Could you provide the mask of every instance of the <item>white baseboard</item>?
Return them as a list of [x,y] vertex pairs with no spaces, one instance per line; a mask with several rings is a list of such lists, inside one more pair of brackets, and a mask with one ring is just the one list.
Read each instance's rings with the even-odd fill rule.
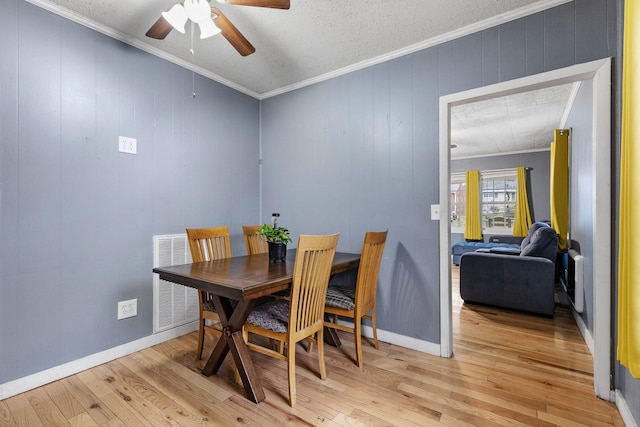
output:
[[635,420],[632,413],[627,404],[626,400],[620,391],[616,389],[615,392],[615,402],[618,409],[624,422],[626,427],[638,427],[637,419]]
[[[383,330],[377,329],[378,340],[388,343],[440,357],[440,344],[438,344],[401,335]],[[362,329],[362,333],[364,337],[373,338],[372,327],[363,324]],[[353,328],[353,323],[341,320],[337,323],[339,323]]]
[[11,381],[5,383],[0,385],[0,400],[5,399],[77,373],[105,363],[152,346],[189,333],[198,329],[198,321],[177,327],[173,329],[149,336],[97,353],[42,371]]
[[583,338],[592,356],[596,353],[593,352],[595,351],[594,346],[594,342],[593,338],[584,321],[580,315],[572,308],[572,312],[574,319]]

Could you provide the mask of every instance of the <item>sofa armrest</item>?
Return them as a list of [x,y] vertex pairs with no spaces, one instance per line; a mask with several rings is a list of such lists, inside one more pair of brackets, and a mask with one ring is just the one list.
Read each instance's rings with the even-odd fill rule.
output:
[[518,256],[490,253],[473,252],[464,254],[460,261],[460,293],[463,300],[536,313],[548,316],[553,316],[554,307],[555,265],[552,261],[541,257]]

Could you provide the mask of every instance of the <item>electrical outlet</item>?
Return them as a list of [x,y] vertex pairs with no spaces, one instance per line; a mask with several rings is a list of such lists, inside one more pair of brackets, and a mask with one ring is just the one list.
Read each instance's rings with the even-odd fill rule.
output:
[[132,138],[121,136],[119,138],[119,152],[131,154],[136,154],[137,152],[137,140],[134,138]]
[[137,299],[130,299],[132,300],[122,301],[118,302],[118,306],[117,319],[119,320],[127,318],[137,316]]

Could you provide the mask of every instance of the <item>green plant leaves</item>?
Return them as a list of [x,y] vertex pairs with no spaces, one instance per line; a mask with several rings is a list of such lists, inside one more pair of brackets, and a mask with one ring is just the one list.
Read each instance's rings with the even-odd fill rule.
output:
[[257,232],[257,234],[264,236],[267,242],[288,243],[292,241],[289,230],[284,227],[273,227],[268,224],[263,224]]

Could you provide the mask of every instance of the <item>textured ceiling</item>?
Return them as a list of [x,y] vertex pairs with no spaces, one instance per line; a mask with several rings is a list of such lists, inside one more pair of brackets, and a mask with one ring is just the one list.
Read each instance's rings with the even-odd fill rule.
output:
[[[199,31],[192,40],[189,24],[185,35],[173,30],[163,41],[146,37],[145,33],[164,11],[169,9],[178,0],[25,0],[196,72],[259,99],[265,98],[421,49],[561,4],[568,0],[291,0],[291,9],[283,10],[225,4],[223,0],[210,0],[211,5],[219,8],[256,48],[256,52],[244,58],[220,35],[204,40],[199,40]],[[551,100],[549,94],[521,96],[516,100],[489,101],[482,105],[456,106],[454,126],[456,149],[452,151],[452,157],[475,156],[490,153],[535,150],[541,129],[526,126],[543,122],[545,130],[553,121],[556,128],[567,101],[565,96],[553,105],[548,101],[543,109],[535,104],[541,99]],[[533,114],[545,118],[539,121],[530,120]],[[523,104],[516,108],[515,102]],[[195,54],[189,53],[192,46]]]
[[456,106],[451,109],[451,141],[452,145],[451,158],[475,157],[486,155],[507,154],[526,151],[548,150],[555,129],[564,127],[564,121],[573,104],[573,100],[580,83],[572,83],[562,85]]
[[198,34],[194,39],[195,58],[190,54],[191,40],[189,26],[185,35],[174,30],[162,41],[145,37],[145,33],[164,11],[174,4],[177,0],[27,0],[189,68],[193,62],[199,72],[258,98],[275,91],[279,91],[363,63],[367,64],[379,58],[402,54],[441,41],[454,33],[474,31],[562,3],[566,0],[291,0],[291,8],[286,10],[230,5],[211,0],[211,4],[219,8],[256,48],[256,53],[246,57],[241,57],[221,35],[200,41]]

